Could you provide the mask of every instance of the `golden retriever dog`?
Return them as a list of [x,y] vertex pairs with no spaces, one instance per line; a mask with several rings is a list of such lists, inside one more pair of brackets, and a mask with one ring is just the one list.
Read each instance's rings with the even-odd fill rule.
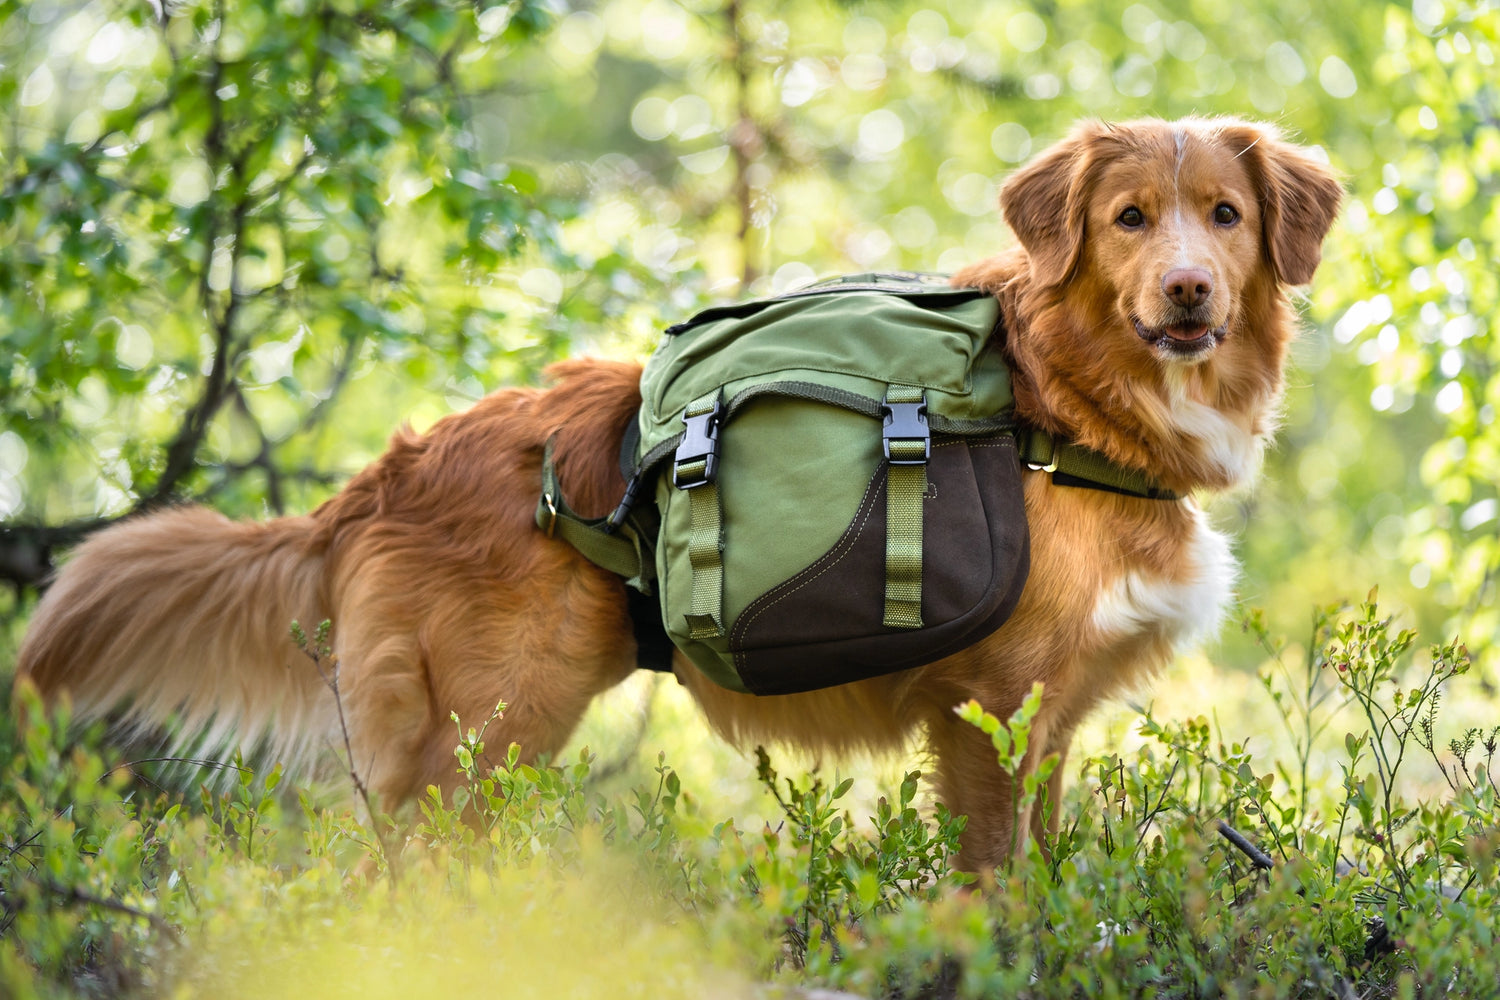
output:
[[[1311,280],[1342,195],[1333,171],[1269,126],[1232,119],[1083,123],[1004,184],[1000,204],[1019,245],[956,274],[955,283],[991,291],[1001,302],[1019,419],[1147,473],[1183,499],[1145,499],[1055,483],[1046,469],[1025,471],[1024,495],[1031,536],[1031,574],[1016,612],[1000,630],[962,652],[918,668],[815,692],[758,698],[715,687],[679,656],[676,671],[717,731],[735,743],[782,742],[820,752],[900,747],[920,730],[935,759],[937,797],[968,819],[957,864],[973,873],[993,869],[1013,851],[1011,787],[986,736],[953,712],[970,698],[1004,719],[1039,681],[1046,685],[1026,765],[1066,752],[1075,726],[1098,701],[1142,680],[1183,646],[1215,630],[1237,572],[1227,540],[1211,528],[1194,494],[1232,488],[1253,478],[1275,423],[1295,317],[1286,290]],[[456,782],[451,712],[476,725],[503,699],[509,706],[486,740],[499,758],[513,741],[530,757],[558,752],[593,698],[636,669],[636,649],[622,582],[534,525],[543,444],[554,434],[562,487],[580,513],[604,515],[623,493],[618,446],[639,402],[637,365],[580,360],[555,366],[550,389],[503,389],[422,434],[398,431],[385,454],[311,515],[240,524],[198,506],[164,510],[117,524],[80,545],[40,603],[19,656],[18,679],[54,699],[66,690],[83,717],[119,711],[126,721],[270,746],[280,756],[301,757],[339,734],[332,694],[288,638],[288,623],[330,621],[355,764],[387,805]]]

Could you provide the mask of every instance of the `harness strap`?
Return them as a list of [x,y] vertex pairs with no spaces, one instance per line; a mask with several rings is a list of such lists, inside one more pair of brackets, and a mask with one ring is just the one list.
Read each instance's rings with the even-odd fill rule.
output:
[[[710,639],[725,635],[722,612],[724,535],[722,513],[717,481],[717,419],[722,410],[719,390],[690,402],[682,418],[689,427],[673,467],[674,484],[688,492],[690,523],[688,550],[692,574],[691,606],[685,617],[691,639]],[[695,454],[699,449],[707,447],[707,454]]]
[[673,673],[672,660],[675,647],[662,625],[660,600],[653,592],[654,564],[648,552],[655,535],[655,525],[648,521],[638,524],[627,501],[609,518],[587,519],[578,516],[562,499],[553,454],[553,439],[545,444],[542,467],[542,493],[536,513],[536,523],[550,537],[560,537],[591,562],[625,579],[627,606],[637,647],[638,667],[654,671]]
[[563,501],[553,455],[554,440],[549,438],[545,445],[542,464],[542,492],[535,515],[536,524],[550,537],[560,537],[580,552],[586,559],[626,579],[627,585],[635,589],[650,590],[644,571],[650,564],[643,555],[641,537],[628,523],[616,531],[607,527],[607,519],[585,519],[575,512]]
[[1026,428],[1016,433],[1020,460],[1030,468],[1050,472],[1056,485],[1087,488],[1147,499],[1179,500],[1181,495],[1160,485],[1146,473],[1119,465],[1097,451],[1070,442],[1059,442],[1048,433],[1036,428]]
[[891,385],[885,397],[884,446],[889,463],[887,469],[886,573],[883,624],[891,628],[918,629],[923,625],[921,613],[923,549],[923,498],[927,490],[927,461],[930,454],[930,438],[925,411],[925,393],[919,387]]

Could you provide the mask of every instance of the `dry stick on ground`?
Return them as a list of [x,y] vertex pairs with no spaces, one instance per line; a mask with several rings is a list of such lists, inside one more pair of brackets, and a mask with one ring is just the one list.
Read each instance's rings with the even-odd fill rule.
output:
[[[1246,856],[1256,868],[1266,871],[1274,869],[1274,860],[1223,820],[1218,820],[1217,825],[1218,832]],[[1369,934],[1364,946],[1364,958],[1367,963],[1382,955],[1394,952],[1396,948],[1384,920],[1378,916],[1367,923]],[[1342,986],[1347,995],[1349,986],[1342,976],[1337,976],[1337,983]]]

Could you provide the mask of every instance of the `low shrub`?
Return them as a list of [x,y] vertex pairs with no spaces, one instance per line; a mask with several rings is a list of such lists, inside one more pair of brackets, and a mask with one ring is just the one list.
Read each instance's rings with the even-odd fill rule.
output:
[[[135,996],[409,996],[484,989],[514,996],[795,996],[818,986],[868,998],[1017,997],[1489,997],[1500,993],[1500,952],[1494,941],[1500,831],[1493,772],[1500,729],[1469,729],[1445,739],[1438,706],[1469,660],[1456,642],[1414,656],[1415,637],[1381,615],[1372,598],[1359,608],[1320,611],[1298,664],[1254,615],[1245,624],[1270,656],[1262,682],[1291,740],[1290,758],[1263,761],[1209,718],[1165,719],[1143,713],[1140,747],[1083,761],[1065,803],[1044,802],[1042,775],[1021,773],[1036,696],[1008,721],[966,705],[960,713],[993,737],[1000,765],[1017,774],[1035,807],[1059,809],[1059,832],[1046,843],[1021,845],[1013,862],[980,888],[948,870],[964,818],[918,808],[918,772],[859,816],[848,803],[849,778],[780,774],[763,748],[754,769],[775,807],[775,822],[748,829],[706,815],[665,759],[626,792],[606,794],[593,778],[593,757],[531,766],[511,746],[499,768],[481,769],[488,720],[454,720],[459,787],[445,800],[435,790],[393,821],[364,799],[333,807],[237,760],[195,796],[157,788],[148,765],[108,764],[100,731],[71,729],[66,709],[49,715],[21,692],[14,719],[0,723],[0,995],[23,997]],[[1338,718],[1357,718],[1328,771],[1318,750]],[[305,641],[329,674],[322,634]]]

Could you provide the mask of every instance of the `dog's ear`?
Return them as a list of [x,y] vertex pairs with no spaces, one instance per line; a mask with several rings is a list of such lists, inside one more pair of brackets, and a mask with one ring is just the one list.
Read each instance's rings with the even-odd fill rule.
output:
[[1085,121],[1068,136],[1012,175],[1001,188],[1000,200],[1003,218],[1027,252],[1032,279],[1044,287],[1060,284],[1068,278],[1077,263],[1085,232],[1088,178],[1091,165],[1090,148],[1103,125]]
[[1248,157],[1260,189],[1262,204],[1264,246],[1279,281],[1290,286],[1309,283],[1321,259],[1321,245],[1339,211],[1344,191],[1334,170],[1311,156],[1305,149],[1284,140],[1273,126],[1236,122],[1225,127],[1220,134],[1235,155]]

